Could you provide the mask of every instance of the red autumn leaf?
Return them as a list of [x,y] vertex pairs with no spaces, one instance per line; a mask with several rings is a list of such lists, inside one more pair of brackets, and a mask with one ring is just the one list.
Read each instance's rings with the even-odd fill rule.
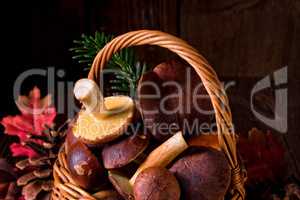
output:
[[248,137],[249,138],[241,137],[238,144],[241,155],[247,170],[249,182],[259,182],[267,180],[273,180],[277,178],[282,176],[285,169],[285,162],[284,156],[285,152],[284,148],[274,135],[270,132],[265,133],[254,128],[249,132]]
[[[28,96],[20,96],[16,102],[17,105],[21,113],[20,115],[4,117],[1,121],[1,123],[5,128],[5,134],[11,135],[18,136],[20,140],[20,143],[29,142],[41,143],[41,141],[36,139],[29,139],[28,136],[29,134],[33,135],[37,135],[41,136],[46,128],[51,126],[56,115],[56,110],[51,104],[51,96],[49,95],[43,98],[41,98],[40,90],[35,86]],[[35,151],[28,147],[20,144],[16,143],[11,145],[11,150],[14,156],[24,156],[33,157],[38,155]]]
[[33,157],[37,157],[38,155],[38,153],[37,153],[32,149],[31,148],[18,143],[14,143],[10,145],[10,149],[11,151],[13,156],[17,157],[22,156],[26,156],[31,158]]

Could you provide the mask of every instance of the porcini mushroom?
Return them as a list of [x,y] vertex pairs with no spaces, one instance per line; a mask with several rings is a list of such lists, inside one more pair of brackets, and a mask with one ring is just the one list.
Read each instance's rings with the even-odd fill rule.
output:
[[75,120],[70,123],[68,128],[66,132],[65,144],[64,145],[66,153],[68,154],[69,151],[72,146],[80,140],[74,136],[73,131],[74,122]]
[[87,79],[81,79],[75,84],[74,91],[75,96],[83,105],[85,109],[78,114],[77,122],[74,126],[73,131],[74,136],[78,138],[82,141],[87,144],[96,145],[105,143],[113,140],[122,135],[126,130],[128,126],[131,121],[134,114],[134,105],[133,101],[130,97],[124,96],[113,96],[104,98],[99,88],[95,82],[91,80]]
[[213,148],[220,151],[221,149],[221,145],[220,147],[218,136],[216,132],[211,132],[213,133],[208,133],[200,135],[198,135],[188,139],[187,142],[190,147],[208,147]]
[[188,145],[182,135],[182,132],[178,132],[151,152],[145,160],[139,167],[135,173],[130,180],[131,185],[134,185],[136,179],[139,174],[140,173],[145,169],[151,167],[165,167],[170,163],[180,154],[188,148]]
[[115,171],[109,171],[108,176],[108,177],[110,181],[121,196],[127,200],[133,200],[134,198],[132,185],[130,183],[128,178],[119,172]]
[[188,200],[201,200],[205,199],[212,200],[218,200],[223,199],[226,193],[230,183],[231,171],[228,163],[223,152],[208,148],[202,148],[190,153],[188,153],[181,158],[175,162],[169,170],[173,173],[179,182],[181,188],[181,192],[183,199]]
[[162,86],[163,81],[159,78],[157,74],[151,71],[144,74],[139,81],[137,92],[138,94],[138,102],[145,127],[150,131],[154,138],[160,141],[164,141],[171,137],[174,134],[179,131],[179,127],[171,129],[162,127],[161,128],[161,124],[165,124],[168,125],[173,124],[177,124],[177,117],[176,113],[166,113],[161,110],[166,108],[166,110],[171,109],[169,104],[162,108],[160,105],[162,98],[167,95]]
[[135,173],[130,180],[125,176],[119,172],[115,171],[109,171],[109,181],[113,184],[115,189],[127,200],[129,199],[133,199],[133,187],[135,183],[136,179],[141,172],[148,168],[153,167],[165,167],[177,157],[177,156],[188,148],[188,145],[184,139],[181,132],[178,132],[166,141],[151,152],[145,160],[139,167]]
[[103,167],[96,157],[92,153],[85,144],[84,144],[79,141],[77,142],[71,146],[67,155],[67,164],[72,176],[78,185],[79,185],[83,188],[88,189],[96,189],[98,188],[105,183],[105,172]]
[[97,198],[99,200],[121,200],[123,199],[116,191],[112,190],[104,190],[93,194],[93,197]]
[[[188,135],[198,134],[201,129],[201,125],[204,123],[211,123],[213,116],[213,107],[211,101],[207,92],[199,76],[196,72],[191,66],[184,62],[180,60],[170,60],[160,64],[156,66],[153,70],[163,82],[176,82],[177,86],[174,87],[174,84],[168,85],[167,83],[165,90],[168,90],[170,94],[176,94],[178,95],[170,99],[170,103],[172,107],[178,108],[178,122],[180,126],[184,131],[189,130]],[[180,85],[180,93],[176,90]],[[195,127],[190,131],[191,127]]]
[[[143,75],[139,82],[138,89],[138,102],[141,109],[141,112],[145,125],[156,139],[163,141],[169,138],[175,132],[182,130],[186,136],[193,136],[203,130],[203,123],[210,124],[213,120],[213,108],[206,90],[200,78],[193,68],[182,62],[173,60],[161,63],[154,68],[153,71],[148,72]],[[161,124],[167,125],[165,129]]]
[[142,171],[138,176],[134,184],[134,189],[133,187],[135,200],[179,200],[180,196],[180,188],[178,183],[176,179],[173,174],[168,171],[167,169],[159,167],[151,167]]
[[128,164],[132,161],[136,159],[146,148],[149,142],[149,138],[145,135],[141,134],[135,134],[133,135],[116,142],[109,144],[103,148],[102,153],[102,157],[105,169],[114,169],[122,167]]

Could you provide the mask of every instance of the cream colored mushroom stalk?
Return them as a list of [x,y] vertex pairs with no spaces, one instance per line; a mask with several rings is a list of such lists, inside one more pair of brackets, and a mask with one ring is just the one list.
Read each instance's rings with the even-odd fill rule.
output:
[[166,141],[151,152],[145,160],[139,167],[135,173],[130,180],[130,184],[133,186],[137,177],[141,172],[147,168],[152,167],[165,167],[170,163],[180,154],[188,148],[188,145],[182,135],[182,132],[178,132]]
[[97,84],[93,81],[89,79],[81,79],[76,82],[74,89],[74,94],[77,100],[79,100],[83,105],[84,109],[79,112],[76,124],[74,125],[73,132],[74,136],[78,138],[82,141],[87,144],[102,144],[113,140],[119,137],[125,132],[132,120],[134,112],[134,105],[133,101],[130,97],[126,96],[112,96],[104,98]]

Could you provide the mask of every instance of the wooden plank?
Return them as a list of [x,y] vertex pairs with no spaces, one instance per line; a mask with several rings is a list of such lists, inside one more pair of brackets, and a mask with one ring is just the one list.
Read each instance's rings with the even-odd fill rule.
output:
[[299,114],[300,106],[299,104],[300,100],[300,67],[299,63],[300,53],[300,2],[295,0],[293,6],[289,9],[291,9],[290,20],[290,27],[287,28],[293,33],[290,38],[292,42],[289,45],[284,55],[286,60],[288,60],[287,67],[288,65],[288,110],[288,133],[284,137],[286,142],[286,146],[288,151],[289,160],[289,166],[291,173],[295,172],[297,178],[300,179],[300,150],[299,152],[300,137],[299,133],[300,127],[299,121],[300,117],[300,112]]
[[[197,48],[203,55],[207,57],[218,73],[223,76],[247,76],[252,77],[256,76],[260,77],[264,76],[288,63],[282,61],[284,53],[288,47],[286,44],[291,44],[291,30],[286,28],[290,22],[290,12],[293,1],[256,1],[250,0],[238,1],[234,1],[234,6],[224,7],[223,10],[218,9],[207,12],[203,11],[203,5],[202,1],[192,0],[186,0],[182,2],[181,15],[181,36]],[[211,4],[218,4],[220,1],[212,0],[209,7],[215,7]]]

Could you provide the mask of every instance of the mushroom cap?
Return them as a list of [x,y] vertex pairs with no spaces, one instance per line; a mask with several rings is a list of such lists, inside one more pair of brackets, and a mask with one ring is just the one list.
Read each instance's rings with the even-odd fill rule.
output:
[[175,176],[166,169],[165,168],[157,167],[150,167],[141,172],[138,176],[134,184],[134,196],[136,200],[179,200],[180,198],[180,188]]
[[74,121],[70,123],[68,128],[66,132],[65,145],[65,150],[67,154],[68,154],[68,153],[72,146],[78,142],[79,140],[78,138],[74,136],[73,131]]
[[76,182],[77,183],[82,187],[86,189],[96,189],[105,183],[105,174],[104,169],[101,164],[88,148],[86,145],[78,141],[74,144],[72,146],[69,150],[68,154],[67,155],[67,164],[72,176]]
[[136,159],[146,148],[149,142],[149,138],[145,135],[139,134],[135,134],[133,135],[128,137],[121,140],[108,145],[103,148],[102,153],[102,157],[105,169],[113,169],[122,167],[128,164],[132,161]]
[[76,123],[73,128],[73,135],[86,144],[95,145],[103,144],[111,141],[117,138],[123,134],[132,120],[132,118],[134,115],[134,102],[130,97],[126,96],[113,96],[104,98],[104,103],[107,110],[103,113],[87,113],[82,111],[78,114],[78,118]]
[[221,151],[221,147],[219,143],[218,134],[215,132],[209,132],[211,133],[207,134],[198,135],[188,139],[188,145],[191,147],[204,147],[213,148],[217,150]]
[[[186,137],[195,135],[203,131],[202,123],[207,123],[209,124],[213,122],[213,108],[208,94],[200,78],[194,69],[185,63],[175,60],[171,60],[158,65],[151,71],[144,74],[139,81],[138,90],[138,99],[141,110],[141,113],[146,126],[157,140],[164,141],[177,131],[182,130]],[[168,125],[163,127],[161,124]],[[155,112],[148,112],[150,111],[157,111]]]
[[105,191],[101,191],[93,194],[93,196],[97,198],[97,199],[104,200],[123,200],[123,198],[114,190],[103,190]]
[[174,163],[170,169],[170,170],[175,176],[179,182],[182,190],[182,195],[185,200],[218,200],[223,199],[227,191],[230,184],[231,174],[230,168],[223,152],[212,149],[206,148],[201,148],[191,154],[186,155],[181,158]]
[[[165,141],[179,130],[178,128],[170,129],[167,127],[163,127],[159,124],[172,124],[176,123],[177,117],[176,113],[166,113],[161,110],[160,102],[163,97],[167,95],[162,86],[163,81],[159,78],[157,74],[151,71],[144,74],[139,81],[137,92],[138,94],[138,103],[143,120],[145,126],[157,140],[161,141]],[[164,108],[165,109],[171,109],[169,100]]]

